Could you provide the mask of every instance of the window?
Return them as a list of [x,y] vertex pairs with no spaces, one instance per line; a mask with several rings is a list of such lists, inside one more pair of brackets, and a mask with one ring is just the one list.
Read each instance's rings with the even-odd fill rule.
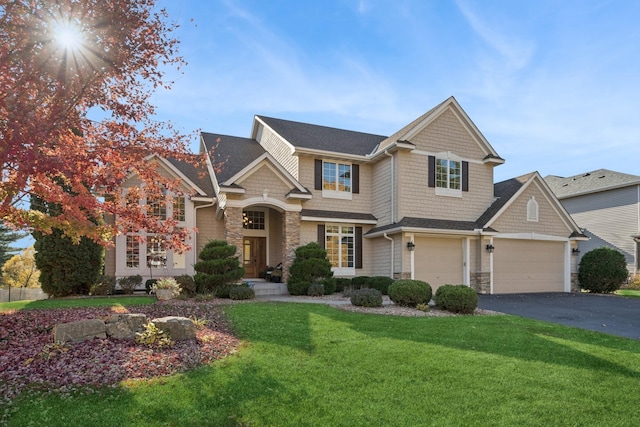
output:
[[461,161],[442,159],[438,158],[436,161],[436,187],[454,190],[461,190]]
[[265,230],[265,211],[243,211],[243,228],[250,230]]
[[147,266],[151,268],[167,268],[167,254],[164,239],[160,237],[156,236],[149,236],[147,240]]
[[173,218],[177,221],[185,221],[185,198],[183,197],[176,197],[174,198],[173,207]]
[[435,188],[436,195],[455,197],[462,197],[462,192],[469,192],[469,162],[462,160],[451,152],[445,152],[435,156],[428,156],[428,187]]
[[323,162],[323,190],[345,192],[351,192],[351,164],[344,164],[328,162]]
[[536,222],[538,222],[539,218],[539,206],[533,195],[529,201],[528,200],[527,207],[527,221]]
[[325,248],[327,252],[327,256],[334,268],[343,270],[355,268],[355,231],[353,226],[331,225],[326,225],[325,244]]
[[167,216],[167,209],[164,197],[158,198],[151,196],[147,196],[147,210],[148,214],[158,219],[164,220]]
[[138,268],[140,259],[140,244],[135,235],[126,235],[126,268]]

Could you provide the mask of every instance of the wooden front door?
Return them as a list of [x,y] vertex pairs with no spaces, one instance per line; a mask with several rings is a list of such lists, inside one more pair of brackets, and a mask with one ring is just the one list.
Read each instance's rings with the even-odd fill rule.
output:
[[258,278],[260,272],[266,268],[266,237],[243,237],[243,266],[245,269],[245,277],[250,278]]

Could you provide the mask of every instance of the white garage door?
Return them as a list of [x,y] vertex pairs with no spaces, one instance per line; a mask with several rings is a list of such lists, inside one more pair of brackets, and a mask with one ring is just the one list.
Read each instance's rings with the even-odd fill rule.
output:
[[440,286],[444,284],[463,284],[463,259],[462,242],[460,239],[436,238],[415,238],[415,278],[426,282],[430,284],[434,292]]
[[495,248],[494,255],[494,293],[558,292],[564,291],[564,243],[542,241],[495,239],[494,244]]

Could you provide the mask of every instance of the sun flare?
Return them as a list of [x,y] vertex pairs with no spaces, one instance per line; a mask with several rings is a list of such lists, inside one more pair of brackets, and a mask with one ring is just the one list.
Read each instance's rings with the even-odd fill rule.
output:
[[82,32],[79,27],[70,22],[59,22],[54,27],[54,37],[59,46],[67,50],[77,50],[81,48],[84,40]]

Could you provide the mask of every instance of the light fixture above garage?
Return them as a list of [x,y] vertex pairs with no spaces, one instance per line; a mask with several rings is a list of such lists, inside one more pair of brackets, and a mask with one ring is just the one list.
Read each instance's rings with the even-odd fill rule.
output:
[[573,248],[572,251],[572,255],[577,256],[580,254],[580,250],[577,248]]
[[415,247],[415,243],[413,241],[409,241],[407,244],[407,249],[410,251],[414,251]]
[[488,244],[487,246],[486,244],[486,248],[487,252],[492,253],[494,252],[495,248],[492,244]]

